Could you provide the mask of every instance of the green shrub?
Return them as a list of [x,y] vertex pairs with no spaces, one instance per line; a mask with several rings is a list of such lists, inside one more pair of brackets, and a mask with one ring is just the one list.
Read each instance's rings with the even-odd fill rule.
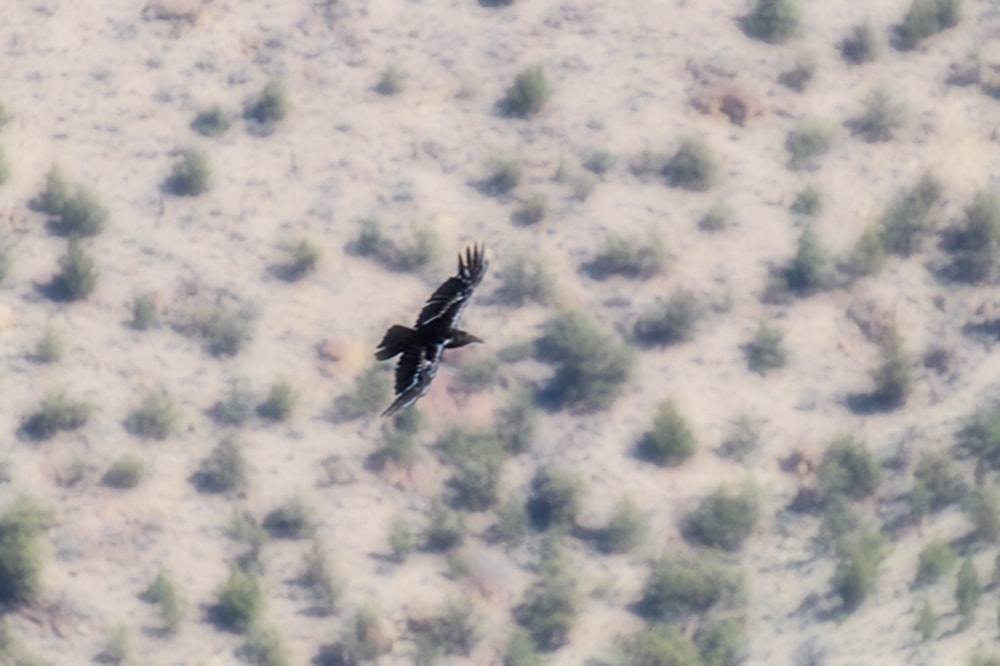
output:
[[645,345],[669,345],[688,341],[693,338],[698,323],[704,315],[704,309],[694,293],[680,286],[673,290],[665,303],[659,303],[644,311],[638,318],[633,329],[636,340]]
[[414,229],[408,242],[402,243],[386,234],[380,221],[376,218],[366,218],[361,221],[362,228],[357,238],[349,247],[352,252],[372,259],[390,270],[402,272],[411,272],[419,270],[430,264],[438,254],[438,240],[431,230],[420,228]]
[[881,233],[873,226],[868,226],[856,242],[845,262],[844,268],[849,274],[859,277],[874,275],[880,272],[885,264],[886,256]]
[[963,562],[958,572],[955,596],[959,612],[962,617],[962,626],[969,626],[973,619],[976,608],[982,595],[982,587],[975,567],[970,557],[966,557]]
[[431,502],[428,518],[428,524],[423,533],[425,549],[432,552],[444,552],[449,551],[462,543],[466,530],[464,517],[461,513],[449,511],[445,505],[438,498]]
[[520,307],[529,302],[536,302],[544,305],[551,301],[555,293],[555,279],[551,272],[546,268],[544,262],[537,258],[530,258],[522,255],[517,257],[498,271],[501,284],[496,294],[498,300],[502,303],[513,305]]
[[815,120],[806,120],[800,122],[786,135],[785,148],[789,154],[788,168],[792,170],[813,169],[818,167],[818,158],[830,151],[834,134],[832,128],[825,124]]
[[757,0],[753,10],[744,20],[743,28],[748,36],[773,44],[781,44],[800,34],[802,21],[801,14],[801,8],[796,0]]
[[71,238],[68,244],[66,253],[59,261],[60,272],[56,274],[49,288],[51,296],[56,300],[71,302],[87,298],[95,289],[99,272],[92,257],[86,253],[78,240]]
[[452,491],[453,506],[470,511],[484,511],[497,502],[501,468],[504,456],[503,446],[493,433],[453,429],[442,436],[438,442],[443,460],[456,470],[448,483]]
[[169,394],[165,390],[161,389],[147,392],[140,405],[129,414],[125,421],[125,428],[132,434],[145,439],[163,440],[175,432],[180,415],[178,408]]
[[682,533],[686,539],[699,545],[731,551],[739,550],[756,527],[759,511],[756,491],[751,487],[747,487],[738,492],[724,488],[720,488],[700,501],[698,507],[683,519]]
[[143,593],[141,598],[145,601],[159,605],[161,619],[163,620],[165,629],[168,634],[172,634],[176,632],[184,616],[183,605],[180,596],[172,579],[167,572],[161,569],[155,579]]
[[499,360],[496,356],[487,355],[480,358],[462,363],[457,372],[456,379],[464,390],[470,393],[477,393],[491,388],[498,380],[501,367]]
[[685,138],[678,150],[663,168],[663,174],[671,186],[693,191],[706,191],[713,185],[717,177],[718,169],[718,164],[707,144],[702,139],[695,137]]
[[60,390],[47,393],[37,409],[26,416],[22,421],[20,433],[30,439],[39,440],[49,439],[59,432],[77,429],[86,424],[93,410],[93,405],[82,401],[75,401],[68,397],[65,392]]
[[135,487],[142,480],[145,471],[143,461],[138,457],[131,455],[125,455],[114,462],[105,473],[102,479],[102,484],[119,489],[127,489]]
[[607,524],[602,532],[600,546],[605,553],[626,553],[635,549],[645,538],[649,525],[649,517],[644,513],[630,500],[627,496],[617,503]]
[[481,189],[490,196],[499,196],[509,193],[519,184],[523,174],[523,167],[521,159],[516,156],[496,156],[487,161],[487,174],[483,180]]
[[167,190],[173,194],[180,196],[197,196],[209,190],[211,183],[211,171],[206,153],[198,149],[186,149],[181,152],[177,161],[174,165],[166,184]]
[[823,206],[822,192],[814,186],[810,185],[799,192],[790,207],[790,211],[794,214],[806,218],[813,218],[817,216],[822,212]]
[[637,445],[637,453],[640,458],[661,466],[678,466],[693,455],[697,447],[697,443],[691,430],[673,402],[669,400],[660,405],[654,419],[652,429],[644,434]]
[[47,175],[45,187],[36,200],[36,204],[40,211],[53,215],[60,215],[70,195],[69,187],[58,166],[53,166]]
[[196,313],[190,322],[189,330],[203,341],[206,351],[216,357],[234,357],[252,339],[258,315],[256,308],[252,304],[244,303],[235,308],[227,307],[220,304]]
[[417,459],[416,436],[422,422],[419,411],[415,409],[409,409],[397,414],[394,418],[393,427],[383,429],[380,445],[368,459],[368,463],[374,470],[382,470],[385,466],[390,461],[399,467],[410,470]]
[[567,555],[557,546],[550,543],[539,566],[537,578],[528,589],[522,602],[514,610],[514,618],[528,633],[537,646],[543,650],[554,650],[567,642],[569,632],[575,622],[580,610],[580,598],[578,583]]
[[919,251],[923,240],[936,227],[936,221],[931,214],[934,204],[940,200],[943,193],[943,186],[931,173],[925,173],[914,187],[897,195],[880,219],[881,239],[884,250],[889,253],[907,256]]
[[933,511],[938,511],[961,500],[965,493],[965,485],[960,474],[950,456],[940,452],[929,452],[925,451],[921,455],[920,459],[914,471],[914,475],[916,482],[922,485],[928,496],[928,510]]
[[850,500],[841,494],[834,494],[826,499],[822,504],[821,522],[818,537],[819,544],[825,548],[836,546],[844,536],[857,531],[861,526],[861,520],[859,514]]
[[394,64],[388,64],[381,74],[378,82],[374,89],[379,93],[386,96],[395,96],[403,91],[406,75],[399,67]]
[[527,510],[532,522],[537,529],[547,530],[553,527],[560,529],[568,529],[575,525],[576,518],[581,508],[582,496],[584,489],[583,481],[579,475],[569,470],[556,468],[547,468],[536,471],[531,483],[531,493],[527,505]]
[[745,645],[746,641],[742,622],[734,617],[722,620],[710,621],[699,627],[695,635],[694,640],[705,666],[736,666],[745,659]]
[[519,545],[528,534],[531,527],[529,515],[524,500],[515,495],[511,495],[506,502],[496,510],[497,522],[490,528],[490,534],[493,539],[510,547]]
[[130,633],[127,627],[123,625],[117,625],[111,632],[106,642],[103,650],[99,656],[99,660],[103,663],[112,664],[121,664],[125,662],[128,656],[131,645],[131,638]]
[[497,411],[495,417],[495,429],[497,437],[507,452],[515,455],[526,452],[531,450],[535,435],[538,419],[538,412],[531,400],[530,394],[523,390],[514,392],[509,402],[502,408]]
[[397,517],[392,522],[390,526],[389,537],[389,543],[392,560],[398,563],[402,563],[414,549],[413,535],[408,523],[403,518]]
[[243,661],[254,666],[287,666],[291,663],[280,635],[276,628],[262,628],[257,625],[249,629],[246,641],[236,652],[237,656]]
[[731,223],[732,213],[732,209],[725,203],[720,200],[712,204],[712,205],[698,223],[699,229],[711,232],[720,231],[729,227]]
[[666,557],[652,563],[650,572],[644,585],[642,596],[637,607],[641,615],[651,620],[670,622],[694,613],[702,613],[716,606],[730,607],[742,600],[744,586],[742,575],[720,563],[715,557],[704,554],[696,558],[686,559]]
[[967,418],[965,423],[957,433],[957,440],[958,446],[961,450],[974,456],[982,468],[995,470],[1000,468],[1000,405],[992,405],[979,408]]
[[543,666],[543,662],[537,653],[537,648],[531,636],[523,629],[518,627],[514,629],[507,641],[503,659],[503,666]]
[[925,545],[919,554],[915,584],[920,585],[932,584],[937,581],[952,568],[956,559],[955,553],[947,543],[939,539],[934,539]]
[[263,573],[263,563],[261,559],[261,553],[263,546],[268,540],[268,531],[261,526],[253,516],[244,510],[234,509],[228,526],[225,533],[229,538],[247,545],[249,549],[237,557],[236,566],[245,573]]
[[980,486],[971,492],[966,499],[964,506],[965,511],[973,525],[973,534],[976,539],[989,543],[994,543],[1000,540],[1000,493],[994,488],[987,486]]
[[323,646],[312,662],[316,666],[355,666],[364,663],[375,663],[380,653],[388,649],[386,636],[380,626],[381,622],[376,610],[365,605],[356,612],[353,623],[349,623],[340,640],[335,643]]
[[988,281],[995,273],[996,262],[995,257],[1000,246],[1000,198],[994,190],[988,189],[977,193],[971,205],[967,208],[965,223],[957,232],[949,248],[952,254],[951,271],[958,280],[974,283]]
[[605,279],[615,274],[634,279],[648,279],[662,272],[666,266],[667,256],[658,238],[654,237],[646,240],[630,239],[612,233],[606,240],[604,246],[587,267],[588,272],[597,279]]
[[915,629],[923,641],[929,640],[936,633],[938,622],[938,616],[933,604],[929,599],[925,599],[922,605],[915,625]]
[[520,207],[514,216],[515,221],[524,225],[531,225],[539,222],[546,217],[548,210],[548,201],[544,194],[535,193],[528,196],[520,202]]
[[469,600],[460,601],[453,598],[446,602],[442,614],[437,617],[417,623],[410,624],[418,640],[425,641],[431,652],[449,655],[462,655],[468,657],[480,639],[479,618]]
[[833,441],[825,451],[817,472],[820,487],[828,497],[839,494],[857,500],[866,498],[874,494],[881,480],[881,470],[873,455],[864,443],[860,442],[849,436],[844,436]]
[[390,396],[390,388],[386,375],[379,366],[373,365],[360,374],[357,378],[352,392],[338,397],[334,402],[331,415],[334,421],[339,422],[349,421],[376,413],[383,409]]
[[218,425],[239,427],[243,425],[254,415],[256,399],[254,392],[245,378],[236,378],[229,381],[229,387],[224,398],[215,403],[210,411],[213,419]]
[[538,65],[526,69],[517,75],[513,85],[507,89],[504,97],[499,104],[500,111],[506,115],[523,118],[535,115],[542,109],[552,94],[551,87],[542,67]]
[[884,556],[884,542],[880,534],[864,532],[853,539],[840,542],[838,561],[833,580],[834,591],[841,599],[844,611],[850,613],[857,609],[870,594],[875,591],[878,575],[878,567]]
[[247,486],[248,466],[240,445],[236,439],[230,436],[221,440],[201,463],[198,470],[192,477],[192,482],[199,492],[212,493],[225,493],[240,489]]
[[902,50],[910,50],[916,48],[924,39],[944,30],[957,24],[961,14],[961,0],[912,0],[909,9],[897,31],[896,47]]
[[314,531],[313,513],[300,497],[295,497],[270,512],[263,521],[262,526],[268,532],[271,537],[285,539],[301,539],[311,536]]
[[287,263],[281,267],[280,272],[282,278],[288,281],[296,281],[315,271],[323,251],[317,243],[305,238],[286,243],[281,247],[290,255]]
[[619,640],[617,646],[617,659],[614,666],[706,666],[693,642],[676,627],[668,624],[654,624],[646,627],[631,636]]
[[309,592],[315,605],[314,610],[323,615],[332,615],[337,611],[343,590],[343,583],[333,577],[326,553],[318,541],[314,540],[310,549],[305,555],[303,565],[303,572],[299,581]]
[[254,576],[236,568],[232,569],[226,582],[215,591],[215,602],[210,611],[213,621],[221,628],[239,633],[246,633],[256,622],[262,612],[265,600],[264,591],[259,580]]
[[806,224],[799,238],[796,255],[783,271],[781,276],[784,283],[784,288],[800,296],[808,296],[826,287],[830,280],[828,271],[829,257],[819,238],[811,224]]
[[557,365],[556,371],[542,391],[542,397],[557,407],[570,407],[583,412],[596,411],[608,408],[620,394],[625,383],[630,379],[634,365],[634,354],[614,337],[601,331],[590,317],[581,312],[564,311],[552,318],[545,326],[543,335],[536,343],[536,355],[540,360]]
[[742,414],[733,420],[719,450],[720,455],[727,458],[732,458],[737,461],[742,462],[750,458],[759,449],[761,430],[761,421],[747,414]]
[[753,339],[745,345],[744,351],[748,367],[751,371],[765,376],[769,371],[781,368],[786,365],[789,353],[784,340],[784,334],[782,330],[765,322],[761,322],[758,327]]
[[63,338],[55,328],[50,325],[47,326],[43,335],[37,343],[34,358],[35,362],[46,364],[56,363],[63,359],[65,348]]
[[902,126],[906,114],[905,107],[894,99],[886,90],[878,89],[866,98],[862,115],[850,122],[851,130],[868,142],[882,142],[891,140],[896,130]]
[[611,152],[605,149],[592,151],[583,162],[583,167],[587,170],[599,176],[605,175],[614,167],[617,162],[617,157]]
[[782,72],[778,78],[778,82],[792,90],[800,93],[803,92],[814,77],[817,65],[815,57],[807,53],[798,56],[792,69]]
[[131,325],[135,330],[144,331],[159,327],[160,323],[160,315],[155,298],[152,294],[142,294],[135,297],[132,304],[132,313],[133,317]]
[[10,173],[10,163],[2,146],[0,146],[0,185],[3,185],[9,179]]
[[286,87],[283,81],[279,79],[272,79],[265,86],[259,95],[249,102],[246,111],[247,118],[262,123],[272,123],[284,120],[290,108],[290,104]]
[[80,187],[72,195],[65,198],[57,214],[58,220],[54,226],[60,234],[71,237],[89,237],[98,235],[104,229],[109,215],[108,211],[98,200],[95,194],[87,188]]
[[37,601],[41,587],[41,573],[43,566],[43,549],[38,537],[40,532],[48,527],[53,521],[52,511],[26,496],[22,496],[7,502],[3,513],[0,517],[0,605],[10,607],[31,604]]
[[881,342],[879,347],[880,361],[878,367],[873,370],[872,375],[875,385],[871,397],[880,406],[885,409],[893,409],[903,405],[912,389],[914,382],[914,362],[910,355],[903,349],[901,339],[896,330],[892,328]]
[[298,394],[288,381],[280,380],[272,384],[264,401],[257,405],[256,411],[260,417],[273,421],[287,421],[291,416],[298,398]]
[[850,34],[840,43],[840,49],[845,61],[856,65],[875,61],[879,54],[878,39],[870,23],[866,22],[852,27]]
[[214,105],[197,113],[190,126],[192,130],[206,137],[213,137],[218,136],[226,132],[230,127],[232,123],[232,117],[218,105]]

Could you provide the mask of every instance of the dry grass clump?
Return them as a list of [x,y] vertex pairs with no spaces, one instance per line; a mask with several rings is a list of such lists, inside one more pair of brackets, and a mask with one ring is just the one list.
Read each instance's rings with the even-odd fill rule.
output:
[[552,94],[552,89],[544,70],[540,64],[526,69],[518,74],[512,86],[508,88],[503,98],[499,103],[499,108],[505,115],[523,118],[533,116],[540,112]]
[[23,419],[19,432],[24,437],[35,440],[44,440],[49,439],[59,432],[77,429],[86,424],[93,410],[93,406],[88,402],[74,400],[68,397],[64,390],[47,392],[38,408]]
[[164,389],[160,389],[147,392],[140,405],[129,414],[124,423],[125,427],[130,433],[145,439],[164,440],[176,430],[179,414],[179,410],[172,398]]

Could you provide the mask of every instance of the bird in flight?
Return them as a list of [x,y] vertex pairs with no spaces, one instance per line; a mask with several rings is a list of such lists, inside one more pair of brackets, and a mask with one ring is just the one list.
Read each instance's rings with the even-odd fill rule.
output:
[[413,328],[400,325],[390,326],[374,354],[380,362],[400,355],[395,374],[395,401],[383,412],[382,417],[388,417],[411,405],[427,393],[436,374],[444,350],[461,347],[471,343],[483,343],[480,338],[458,328],[459,321],[474,291],[482,280],[488,268],[484,246],[475,245],[466,248],[464,257],[459,252],[457,275],[451,277],[439,286],[425,303]]

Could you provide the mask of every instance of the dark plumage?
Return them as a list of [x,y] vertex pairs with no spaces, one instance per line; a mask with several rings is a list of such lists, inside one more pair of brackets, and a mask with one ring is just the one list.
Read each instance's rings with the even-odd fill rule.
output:
[[458,254],[458,274],[450,278],[438,287],[424,305],[413,328],[397,325],[390,326],[374,354],[378,360],[387,360],[400,355],[395,375],[395,400],[381,415],[389,416],[409,406],[427,393],[438,368],[444,350],[460,347],[483,340],[457,327],[463,312],[476,288],[482,280],[488,267],[483,246],[474,245],[465,249],[465,255]]

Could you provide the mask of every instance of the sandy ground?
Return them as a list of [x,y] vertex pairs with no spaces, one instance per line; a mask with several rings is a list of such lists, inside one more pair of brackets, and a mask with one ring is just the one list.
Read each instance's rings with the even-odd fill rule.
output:
[[[987,346],[961,333],[979,305],[996,308],[992,288],[947,285],[933,278],[936,251],[891,261],[877,278],[779,307],[760,303],[768,271],[792,255],[800,229],[786,208],[805,183],[819,184],[827,202],[816,229],[834,253],[845,252],[895,193],[931,167],[945,184],[944,220],[958,220],[973,193],[998,178],[997,103],[974,86],[947,86],[948,68],[975,50],[990,65],[1000,21],[989,2],[966,2],[962,24],[903,54],[884,44],[908,2],[807,3],[804,36],[779,47],[751,41],[738,28],[750,4],[742,1],[543,0],[490,9],[472,1],[180,2],[9,0],[0,4],[0,100],[12,117],[0,134],[12,175],[0,189],[0,213],[16,243],[14,267],[0,293],[3,314],[0,451],[13,479],[0,487],[0,505],[24,491],[54,506],[58,522],[47,534],[43,601],[7,618],[28,649],[50,664],[90,663],[115,625],[130,627],[134,664],[229,664],[241,638],[215,629],[204,613],[238,549],[223,533],[235,506],[260,516],[295,495],[315,509],[320,540],[346,586],[341,614],[312,617],[295,580],[308,542],[271,542],[265,548],[266,624],[278,628],[294,663],[308,663],[362,604],[377,607],[399,641],[379,663],[408,663],[407,615],[462,595],[474,600],[483,618],[483,639],[469,659],[450,657],[447,663],[496,664],[535,558],[532,545],[509,554],[471,537],[464,554],[490,585],[448,578],[445,557],[418,553],[399,566],[385,562],[389,525],[400,516],[418,525],[446,476],[426,446],[446,427],[485,421],[510,388],[468,398],[446,390],[457,365],[535,337],[554,308],[490,305],[498,269],[522,252],[539,256],[558,273],[559,303],[589,310],[609,328],[628,331],[639,311],[680,285],[729,308],[707,316],[692,343],[642,352],[637,372],[612,410],[591,415],[546,414],[534,451],[505,463],[502,494],[525,494],[535,468],[555,463],[578,471],[588,483],[582,522],[598,526],[626,493],[651,515],[651,535],[635,555],[607,557],[572,541],[586,599],[569,644],[546,657],[546,663],[570,665],[608,656],[614,638],[642,626],[628,606],[639,597],[649,558],[687,549],[676,527],[682,514],[721,483],[753,478],[762,490],[763,521],[738,558],[749,579],[748,664],[788,664],[814,648],[831,664],[952,664],[996,641],[995,592],[987,595],[974,626],[958,632],[950,581],[928,591],[943,613],[941,638],[921,645],[912,630],[919,596],[909,590],[920,546],[932,536],[960,537],[968,523],[954,510],[896,539],[883,565],[878,594],[841,622],[801,608],[810,595],[828,596],[834,561],[814,550],[817,520],[785,511],[799,483],[776,462],[797,448],[814,453],[843,432],[863,437],[880,457],[950,445],[957,424],[995,385],[1000,363]],[[450,273],[453,252],[474,240],[488,244],[494,266],[465,322],[490,344],[453,357],[426,401],[422,453],[410,479],[391,479],[363,468],[381,427],[374,417],[336,425],[324,416],[334,398],[348,390],[386,324],[410,320],[431,287]],[[84,302],[59,305],[39,295],[65,246],[28,206],[55,163],[70,181],[91,186],[111,212],[107,231],[85,243],[102,271],[97,291]],[[277,378],[289,378],[301,395],[295,418],[284,426],[253,421],[243,434],[252,482],[241,497],[203,496],[186,480],[223,433],[206,413],[236,376],[260,391]],[[888,414],[858,415],[846,408],[846,396],[867,390],[877,351],[846,312],[864,302],[894,316],[915,354],[939,340],[955,351],[956,371],[946,379],[924,370],[906,407]],[[169,327],[141,334],[128,327],[132,297],[155,292],[171,322],[198,300],[225,294],[256,304],[261,316],[252,342],[235,358],[218,360]],[[690,135],[703,136],[723,163],[721,182],[709,193],[688,193],[630,175],[626,163],[644,149],[668,153]],[[443,252],[421,276],[393,273],[345,251],[369,214],[403,235],[415,226],[433,231]],[[659,234],[674,258],[668,274],[644,282],[592,279],[579,270],[611,230],[629,236]],[[206,139],[188,129],[196,110],[215,103],[235,112],[274,75],[286,81],[293,109],[269,137],[252,136],[241,119],[221,138]],[[661,469],[636,461],[629,451],[665,398],[674,399],[700,439],[700,452],[680,469]],[[19,422],[46,391],[60,386],[98,406],[86,428],[35,445],[15,438]],[[867,145],[842,126],[880,85],[907,103],[907,122],[893,142]],[[139,442],[121,424],[145,391],[164,386],[182,407],[181,428],[165,442]],[[522,67],[543,63],[555,92],[542,114],[528,121],[500,117],[493,106]],[[784,136],[805,116],[840,126],[834,147],[814,172],[786,170]],[[788,368],[763,378],[747,370],[740,347],[763,319],[779,319],[793,356]],[[137,598],[162,566],[173,574],[188,606],[188,618],[173,639],[155,635],[155,610]],[[207,151],[215,175],[212,191],[192,199],[171,197],[161,187],[178,150],[194,146]],[[746,466],[713,454],[734,416],[753,413],[766,422],[761,456]],[[705,89],[702,79],[740,89],[759,112],[743,128],[691,104]],[[325,251],[317,272],[292,285],[272,276],[283,240],[305,236]],[[574,168],[596,148],[620,157],[584,202],[553,178],[562,162]],[[475,188],[492,156],[518,154],[527,168],[514,196],[489,198]],[[880,60],[857,68],[843,63],[836,46],[851,27],[869,19],[884,45]],[[150,474],[135,490],[117,491],[99,484],[101,470],[125,451],[142,456]],[[517,199],[534,191],[548,195],[551,213],[535,227],[513,225]],[[63,362],[42,367],[28,357],[48,324],[68,343]],[[816,58],[816,78],[801,95],[776,82],[803,52]],[[733,229],[706,235],[696,222],[717,198],[735,210]],[[402,94],[384,98],[373,87],[389,63],[408,75]],[[325,486],[318,464],[335,453],[354,481]],[[539,374],[531,364],[502,370],[503,385],[514,388]],[[884,501],[909,489],[908,473],[895,472],[878,495]],[[59,483],[81,461],[93,470],[71,488]],[[993,550],[974,554],[982,576],[992,571]],[[474,535],[491,524],[489,515],[470,518]],[[316,353],[324,343],[340,351],[338,361]],[[160,21],[157,7],[191,15]]]

